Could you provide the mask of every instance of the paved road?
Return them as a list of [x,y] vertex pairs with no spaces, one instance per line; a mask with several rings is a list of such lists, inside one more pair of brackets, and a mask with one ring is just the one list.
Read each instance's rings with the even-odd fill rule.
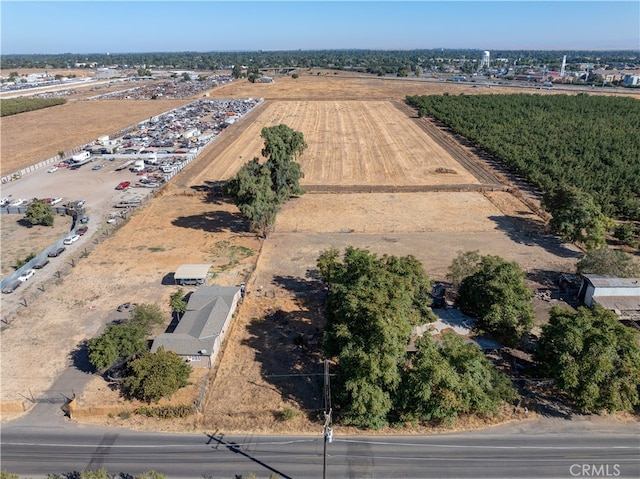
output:
[[[640,436],[637,428],[626,427],[621,431],[575,429],[561,434],[548,432],[531,421],[521,429],[511,426],[473,433],[420,436],[341,437],[337,432],[332,444],[328,444],[327,478],[534,478],[609,477],[640,478]],[[120,473],[138,474],[146,470],[154,469],[172,478],[231,478],[252,473],[261,478],[276,474],[283,478],[322,478],[323,460],[323,440],[320,435],[313,437],[197,435],[140,433],[117,429],[80,426],[67,422],[57,427],[24,426],[17,422],[4,425],[2,433],[1,461],[3,469],[31,478],[45,477],[49,474],[104,468],[111,474]]]

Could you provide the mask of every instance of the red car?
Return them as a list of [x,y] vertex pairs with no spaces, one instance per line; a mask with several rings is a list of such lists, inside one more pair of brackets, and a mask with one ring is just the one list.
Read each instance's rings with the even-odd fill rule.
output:
[[84,226],[80,228],[79,227],[76,231],[76,235],[77,234],[81,236],[85,234],[88,230],[88,227]]
[[116,186],[116,190],[124,190],[129,187],[131,183],[128,181],[123,181]]

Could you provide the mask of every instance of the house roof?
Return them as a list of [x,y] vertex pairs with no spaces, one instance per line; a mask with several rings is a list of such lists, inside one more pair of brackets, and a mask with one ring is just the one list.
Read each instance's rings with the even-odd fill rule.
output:
[[594,295],[592,299],[605,309],[617,312],[621,312],[640,311],[640,296],[602,296]]
[[640,288],[640,278],[623,278],[605,275],[583,274],[582,276],[591,283],[594,287],[621,288]]
[[189,299],[185,313],[176,327],[173,333],[164,333],[157,336],[153,343],[152,353],[162,346],[167,350],[173,351],[180,355],[197,355],[202,349],[207,350],[211,355],[217,337],[221,334],[226,320],[231,311],[235,296],[240,293],[240,287],[225,287],[213,285],[214,286],[202,286],[192,293]]
[[195,279],[206,278],[209,270],[211,266],[210,264],[183,264],[178,267],[174,275],[174,279],[178,280],[181,279]]

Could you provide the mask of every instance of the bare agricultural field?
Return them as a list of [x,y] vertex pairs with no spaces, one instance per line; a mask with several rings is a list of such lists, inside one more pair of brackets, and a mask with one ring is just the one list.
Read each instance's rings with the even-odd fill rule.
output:
[[233,175],[242,165],[254,157],[259,156],[263,145],[260,133],[262,128],[283,123],[304,134],[308,146],[300,160],[301,168],[305,175],[301,181],[301,185],[418,185],[475,184],[479,182],[437,144],[430,139],[413,121],[391,103],[384,101],[277,101],[268,102],[257,118],[248,125],[239,138],[213,161],[213,171],[207,171],[213,178],[226,179]]
[[102,101],[71,101],[66,104],[2,118],[2,127],[0,133],[1,154],[0,175],[3,176],[57,155],[59,151],[65,151],[94,140],[101,135],[108,135],[153,116],[188,103],[188,100],[145,100],[133,101],[106,100]]

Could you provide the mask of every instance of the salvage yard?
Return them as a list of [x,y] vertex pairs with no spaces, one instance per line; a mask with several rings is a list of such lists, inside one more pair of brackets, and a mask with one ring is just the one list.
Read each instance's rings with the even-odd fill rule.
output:
[[[366,248],[380,254],[413,255],[420,259],[431,278],[444,279],[446,268],[459,250],[477,250],[520,262],[527,271],[573,271],[577,250],[537,232],[544,227],[540,219],[515,197],[506,192],[455,191],[461,185],[475,185],[480,182],[410,118],[392,104],[408,94],[473,91],[469,87],[437,83],[302,75],[299,79],[279,78],[272,84],[237,82],[211,90],[218,98],[266,98],[265,103],[228,129],[113,235],[103,240],[67,274],[27,307],[2,334],[2,400],[20,400],[23,396],[61,395],[70,391],[49,390],[56,376],[69,364],[69,355],[84,340],[96,335],[112,315],[116,305],[129,301],[157,303],[168,313],[169,296],[177,289],[170,282],[170,273],[183,263],[212,263],[214,276],[209,282],[226,285],[247,281],[247,298],[238,310],[222,356],[210,377],[201,413],[185,421],[163,421],[94,416],[82,421],[151,429],[238,432],[318,432],[319,384],[311,376],[289,381],[275,378],[279,375],[317,374],[321,369],[322,306],[324,291],[315,274],[315,260],[324,249],[351,245]],[[235,207],[220,196],[208,194],[210,185],[228,179],[244,163],[260,153],[260,128],[281,123],[303,132],[309,147],[300,160],[305,176],[301,185],[453,186],[450,192],[307,194],[286,204],[278,217],[274,231],[264,242],[247,232],[247,224]],[[78,400],[80,408],[117,403],[115,396],[101,377],[93,378]],[[103,105],[94,111],[99,127],[79,132],[54,148],[68,148],[109,131],[100,119],[105,111]],[[130,125],[132,116],[124,115],[128,108],[139,118],[144,106],[112,100],[123,110],[110,119],[112,130]],[[50,112],[31,112],[30,122],[51,120]],[[8,138],[25,142],[13,123]],[[293,420],[282,420],[287,407],[295,412]],[[38,140],[44,143],[53,132],[48,130]],[[10,158],[17,166],[24,156]],[[6,145],[4,124],[1,141]],[[50,331],[66,331],[54,336]]]

